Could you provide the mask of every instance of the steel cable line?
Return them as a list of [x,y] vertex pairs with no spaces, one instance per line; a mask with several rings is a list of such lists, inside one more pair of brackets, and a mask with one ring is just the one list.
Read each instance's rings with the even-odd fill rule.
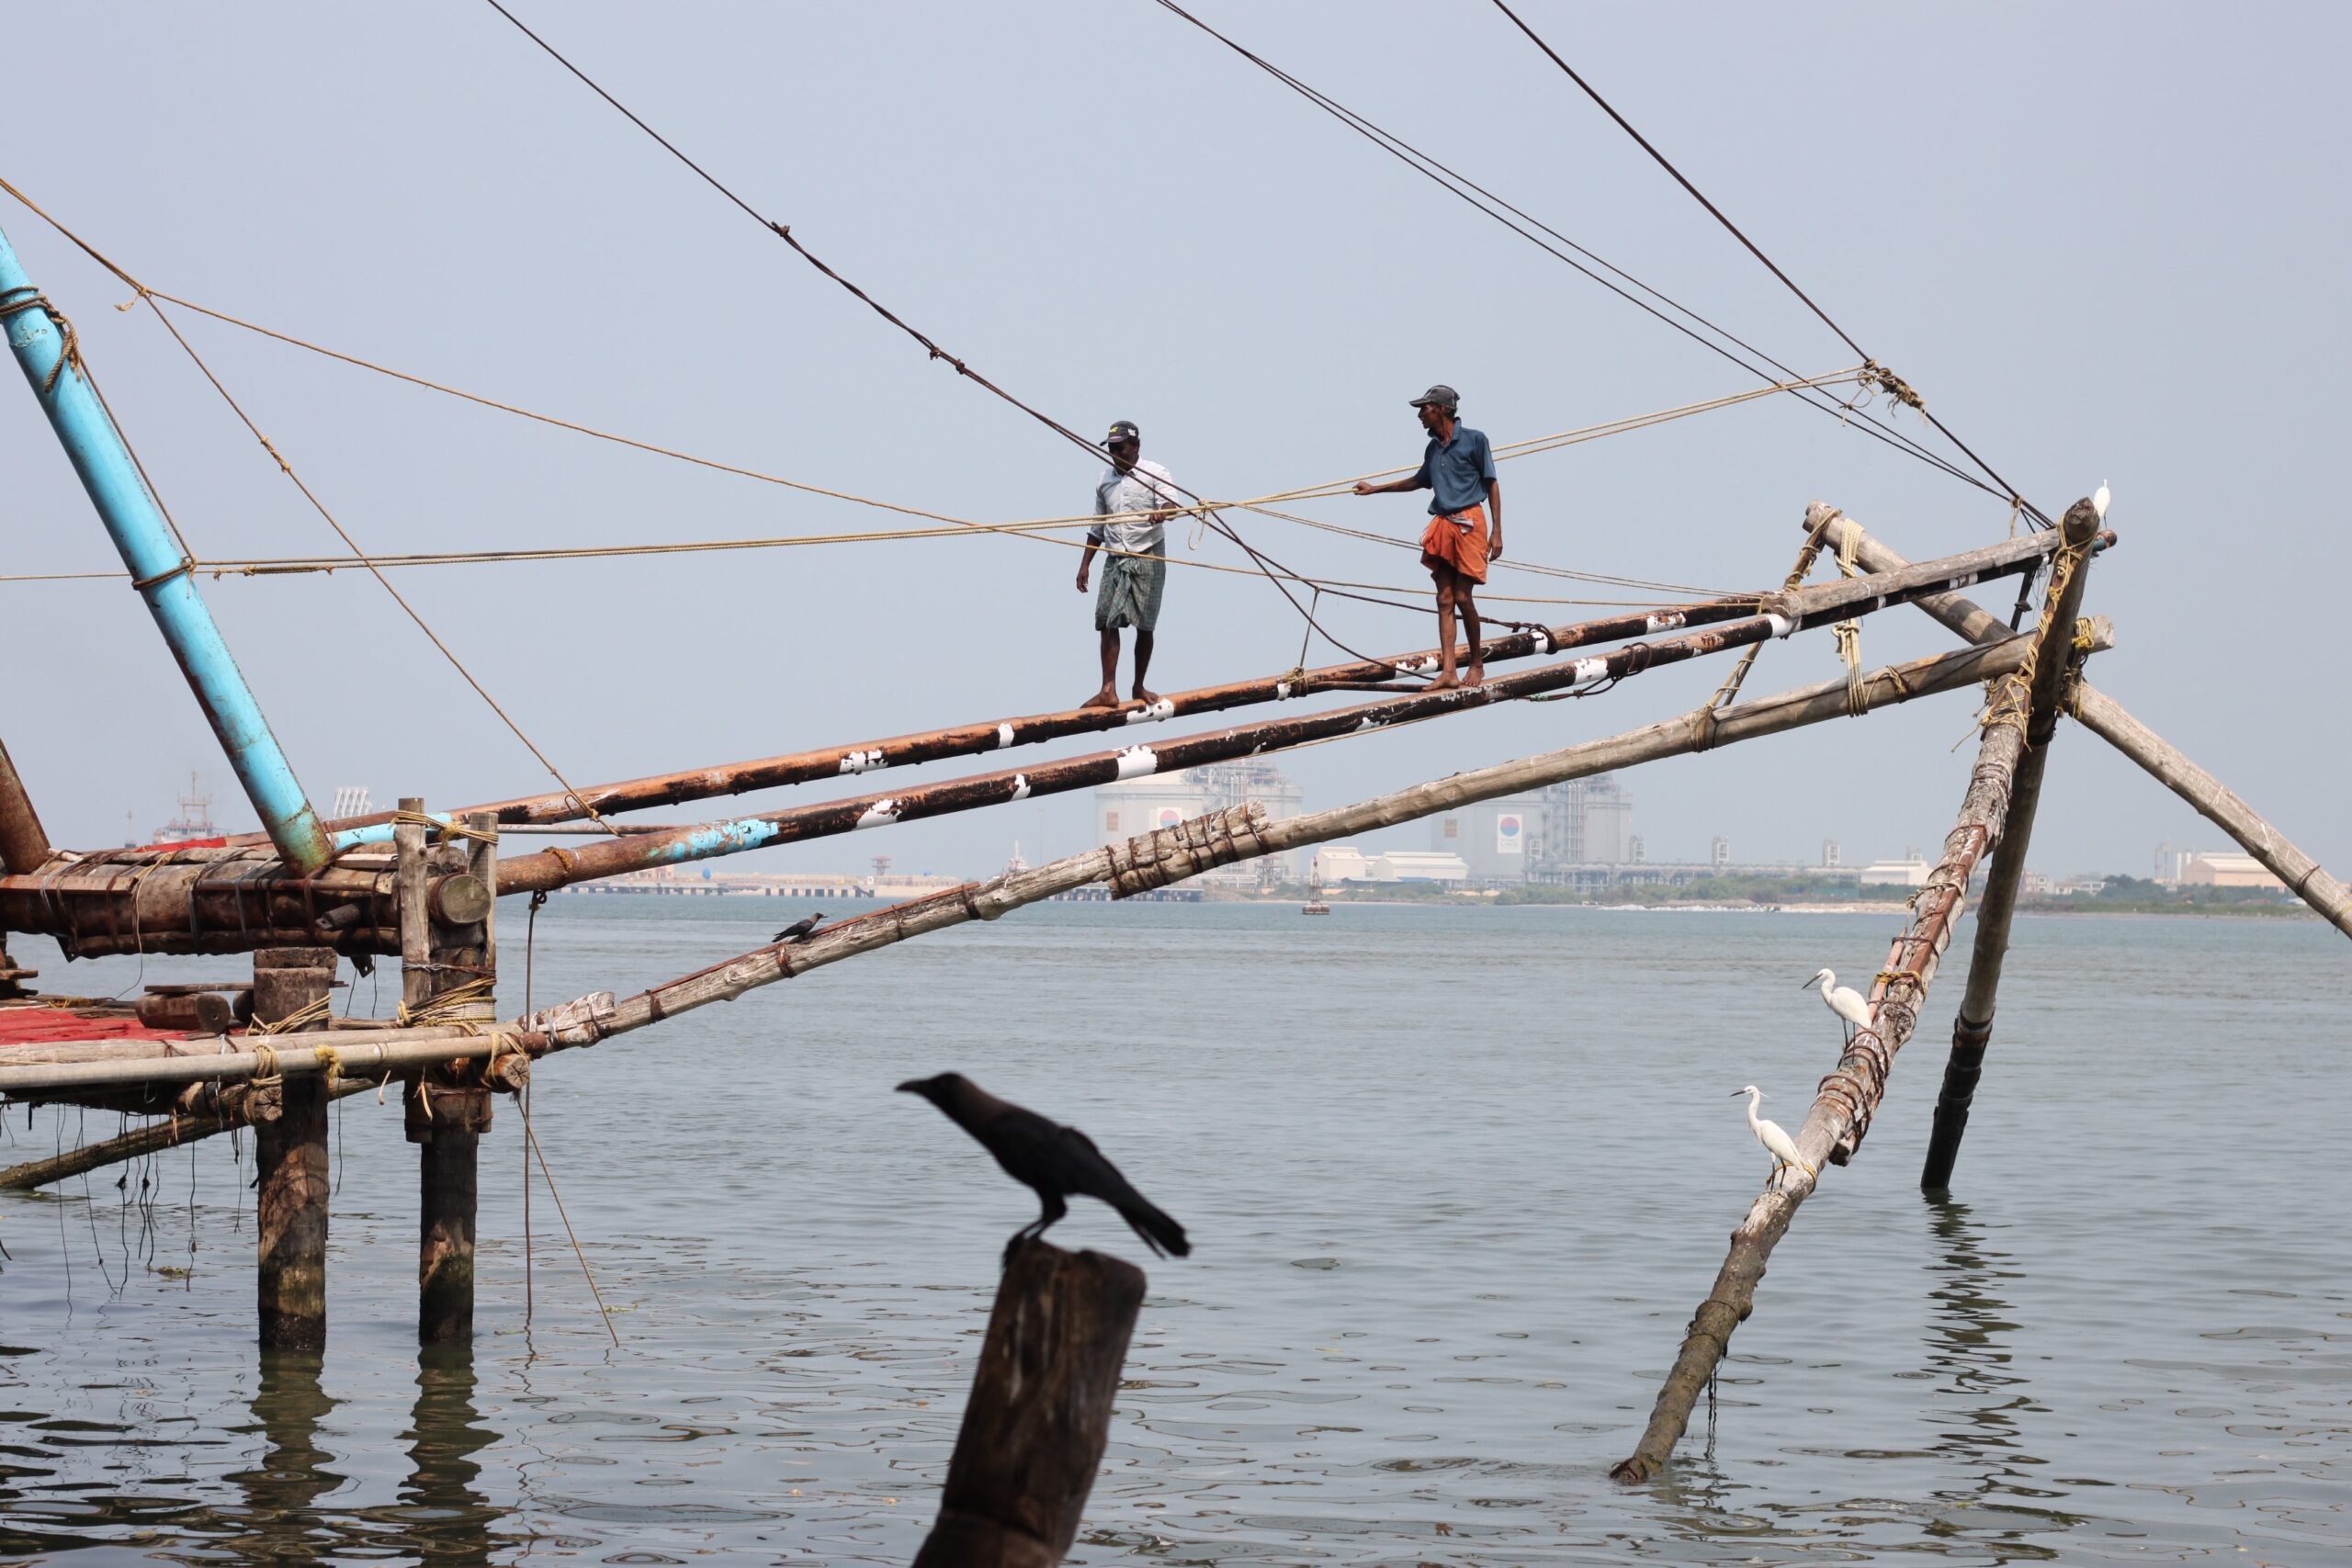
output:
[[[508,10],[499,0],[484,1],[560,64],[736,206],[787,244],[805,260],[920,344],[933,359],[944,361],[958,373],[1105,463],[1114,461],[1105,448],[1003,389],[888,309],[813,254],[793,235],[789,226],[767,219],[662,135]],[[1255,547],[1212,508],[1200,513],[1208,525],[1245,553],[1307,625],[1333,646],[1359,659],[1372,658],[1334,637],[1283,581],[1283,577],[1313,581]],[[1162,483],[1206,509],[1206,500],[1175,480],[1151,479],[1155,491]],[[1421,612],[1424,605],[1398,605],[1393,601],[1368,601]],[[1325,590],[1344,598],[1362,598],[1340,590]]]
[[[1564,73],[1779,280],[1853,351],[1877,368],[1878,363],[1685,175],[1502,0],[1491,0],[1498,9]],[[2054,525],[2041,510],[2024,501],[2019,492],[1926,407],[1924,401],[1913,401],[1924,418],[1973,461],[2042,529]]]
[[[1770,383],[1775,379],[1762,369],[1599,274],[1541,236],[1547,236],[1794,379],[1796,374],[1783,363],[1608,261],[1234,39],[1170,0],[1154,2],[1221,43],[1434,183],[1570,267],[1750,374]],[[2002,493],[1902,433],[1864,422],[1850,426],[1988,493]],[[1798,400],[1848,423],[1854,406],[1797,393]]]

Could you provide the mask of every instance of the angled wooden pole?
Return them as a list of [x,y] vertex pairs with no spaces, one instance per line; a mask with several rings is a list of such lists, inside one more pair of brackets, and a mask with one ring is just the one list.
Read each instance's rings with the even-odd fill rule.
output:
[[2030,671],[2024,752],[2015,763],[2011,792],[1976,918],[1970,968],[1954,1025],[1921,1178],[1923,1190],[1948,1190],[1990,1043],[1996,997],[2046,768],[2047,754],[2078,659],[2071,643],[2093,557],[2088,545],[2099,521],[2088,507],[2078,507],[2064,519],[2066,547],[2056,558],[2037,661]]
[[[2029,649],[2026,668],[1993,683],[1975,764],[1954,826],[1946,838],[1940,861],[1915,898],[1912,922],[1894,942],[1870,995],[1871,1024],[1858,1032],[1820,1089],[1794,1142],[1810,1172],[1851,1159],[1882,1099],[1895,1055],[1911,1036],[1931,982],[1961,915],[1969,881],[2002,829],[2030,708],[2030,672],[2048,661],[2064,661],[2074,640],[2075,626],[2047,615]],[[1666,1463],[1737,1326],[1753,1309],[1755,1291],[1774,1248],[1818,1177],[1783,1167],[1732,1235],[1730,1249],[1710,1292],[1695,1312],[1635,1450],[1611,1472],[1620,1481],[1645,1480]],[[2069,539],[2096,532],[2097,515],[2086,500],[2069,510],[2065,525]]]
[[[56,1155],[0,1169],[0,1190],[29,1190],[111,1165],[146,1156],[251,1124],[251,1106],[248,1101],[223,1107],[219,1112],[183,1113]],[[376,1089],[371,1081],[339,1079],[326,1092],[330,1101]]]
[[[2074,688],[2073,716],[2225,832],[2315,911],[2347,936],[2352,936],[2352,888],[2333,875],[2218,779],[2143,725],[2120,703],[2083,680]],[[1915,601],[1919,608],[1968,640],[1984,645],[2010,637],[2007,625],[1956,591]],[[1847,518],[1832,525],[1833,539],[1849,529],[1857,536],[1855,559],[1869,571],[1896,570],[1908,564],[1902,556]]]
[[1131,1264],[1091,1251],[1071,1254],[1039,1240],[1016,1248],[1002,1275],[933,1529],[914,1561],[914,1568],[1054,1568],[1071,1547],[1103,1452],[1128,1346],[1146,1291],[1145,1273]]
[[[1695,715],[1433,781],[1339,807],[1267,824],[1254,803],[978,884],[967,884],[830,925],[805,942],[761,947],[616,1002],[607,992],[505,1024],[497,1040],[438,1025],[344,1037],[336,1052],[343,1077],[379,1078],[425,1064],[489,1057],[501,1050],[510,1069],[518,1056],[580,1047],[929,932],[1002,914],[1080,886],[1109,882],[1118,897],[1148,890],[1234,861],[1283,852],[1555,783],[1848,717],[1853,713],[1850,685],[1842,677],[1715,710],[1703,722]],[[0,1092],[17,1094],[246,1077],[255,1069],[250,1054],[175,1057],[160,1043],[92,1040],[15,1048],[0,1069]],[[1873,671],[1862,682],[1865,710],[1976,685],[2020,668],[2031,641],[2022,637]],[[322,1071],[316,1054],[288,1049],[277,1065],[288,1073]]]

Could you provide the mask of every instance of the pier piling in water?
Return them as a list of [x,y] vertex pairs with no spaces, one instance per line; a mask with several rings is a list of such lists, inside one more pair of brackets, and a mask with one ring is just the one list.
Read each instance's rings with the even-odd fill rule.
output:
[[[481,1028],[494,1021],[495,951],[493,934],[496,831],[491,813],[469,813],[460,832],[447,830],[439,847],[428,849],[421,799],[402,799],[396,840],[400,856],[396,880],[403,962],[402,1021]],[[406,1136],[420,1146],[419,1341],[424,1344],[466,1343],[472,1338],[479,1140],[492,1122],[491,1094],[479,1064],[465,1062],[422,1066],[407,1080],[403,1096]]]
[[1002,1275],[933,1529],[914,1561],[915,1568],[1053,1568],[1070,1549],[1106,1445],[1113,1407],[1146,1287],[1146,1275],[1134,1265],[1090,1251],[1072,1254],[1034,1239],[1014,1249]]
[[[326,1338],[325,1249],[329,1224],[328,1087],[324,1075],[301,1075],[255,1081],[247,1091],[247,1111],[254,1127],[258,1180],[255,1200],[259,1340],[265,1348],[318,1350]],[[287,1033],[322,1028],[337,960],[332,949],[267,948],[254,953],[254,1014],[257,1030],[277,1025]]]

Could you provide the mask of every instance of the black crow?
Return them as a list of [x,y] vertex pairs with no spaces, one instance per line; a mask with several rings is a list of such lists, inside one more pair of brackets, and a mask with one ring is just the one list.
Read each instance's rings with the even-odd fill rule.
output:
[[1143,1198],[1084,1134],[988,1094],[960,1074],[951,1072],[899,1084],[896,1089],[927,1099],[984,1146],[1009,1175],[1037,1191],[1042,1206],[1041,1218],[1014,1234],[1006,1246],[1007,1258],[1025,1240],[1036,1238],[1067,1213],[1067,1195],[1091,1196],[1112,1206],[1158,1256],[1188,1256],[1190,1249],[1182,1226]]
[[779,943],[786,942],[799,942],[807,941],[824,918],[823,913],[820,911],[793,923],[775,934],[771,942]]

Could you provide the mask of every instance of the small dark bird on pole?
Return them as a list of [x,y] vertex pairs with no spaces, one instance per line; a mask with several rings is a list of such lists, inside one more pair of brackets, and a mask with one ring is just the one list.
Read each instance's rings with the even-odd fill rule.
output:
[[928,1100],[985,1147],[1007,1173],[1036,1191],[1042,1202],[1041,1218],[1015,1233],[1006,1246],[1007,1259],[1022,1243],[1037,1237],[1068,1213],[1068,1195],[1091,1196],[1112,1206],[1158,1256],[1189,1256],[1190,1247],[1182,1226],[1141,1196],[1083,1133],[986,1093],[962,1075],[954,1072],[900,1083],[896,1089]]
[[779,943],[787,942],[806,942],[814,931],[817,926],[824,918],[823,913],[820,911],[795,922],[775,934],[771,942]]

